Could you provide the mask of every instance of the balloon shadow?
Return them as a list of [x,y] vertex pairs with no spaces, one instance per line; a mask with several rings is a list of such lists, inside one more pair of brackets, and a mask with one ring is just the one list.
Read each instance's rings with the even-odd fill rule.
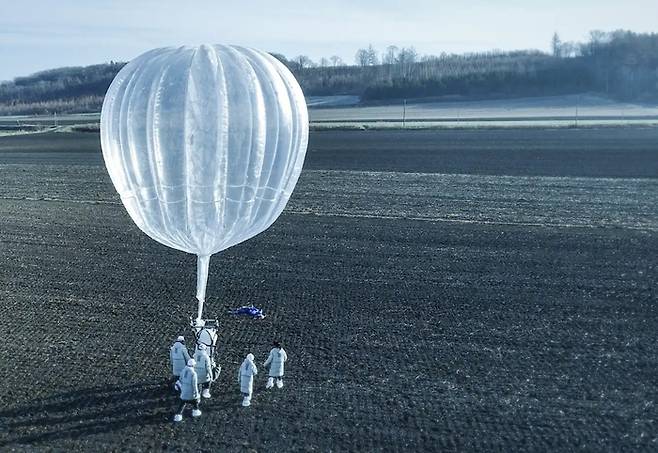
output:
[[0,411],[0,449],[12,445],[21,445],[48,442],[63,439],[77,439],[91,435],[110,432],[137,425],[143,426],[168,423],[172,412],[177,404],[178,396],[172,392],[170,381],[161,382],[144,382],[123,386],[97,386],[56,394],[49,397],[32,400],[28,404]]

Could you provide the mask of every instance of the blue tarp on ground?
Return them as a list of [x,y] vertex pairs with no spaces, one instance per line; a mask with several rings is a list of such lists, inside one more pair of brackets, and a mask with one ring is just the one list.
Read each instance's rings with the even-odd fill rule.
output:
[[230,310],[229,313],[235,315],[243,315],[248,316],[254,319],[262,319],[266,316],[263,314],[263,310],[252,305],[250,306],[243,306],[236,309]]

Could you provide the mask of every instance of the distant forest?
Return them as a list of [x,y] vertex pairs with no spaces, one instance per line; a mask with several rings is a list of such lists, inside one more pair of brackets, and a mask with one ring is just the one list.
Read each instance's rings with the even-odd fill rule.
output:
[[[586,43],[563,42],[556,33],[551,40],[551,54],[538,51],[490,52],[457,55],[449,54],[419,56],[414,48],[399,48],[390,45],[382,54],[371,46],[356,51],[354,64],[348,66],[337,55],[315,62],[303,55],[289,59],[279,54],[272,54],[289,67],[298,79],[307,96],[351,94],[360,96],[363,103],[384,103],[395,99],[440,98],[482,99],[556,95],[584,92],[595,92],[617,99],[635,101],[658,101],[658,34],[639,34],[622,30],[611,32],[593,31]],[[103,97],[113,78],[125,63],[112,62],[93,66],[52,69],[0,84],[0,114],[22,114],[96,112],[100,110]]]

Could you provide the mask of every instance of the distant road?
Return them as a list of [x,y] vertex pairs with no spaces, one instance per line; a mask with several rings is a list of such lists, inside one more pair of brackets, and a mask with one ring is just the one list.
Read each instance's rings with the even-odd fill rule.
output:
[[[358,96],[337,96],[307,97],[310,120],[313,126],[330,128],[345,125],[363,124],[369,127],[392,128],[401,127],[403,118],[407,127],[515,127],[541,127],[583,125],[658,124],[658,105],[622,103],[592,95],[577,95],[477,101],[433,102],[409,102],[404,106],[401,100],[384,105],[358,106]],[[21,125],[44,126],[60,126],[99,123],[100,113],[56,116],[22,116],[0,117],[0,132],[18,129]]]
[[405,107],[401,101],[394,104],[360,107],[341,107],[309,110],[311,122],[362,121],[401,121],[404,115],[407,121],[460,121],[513,120],[569,119],[573,118],[590,119],[602,119],[658,118],[658,105],[647,105],[622,103],[591,95],[571,95],[567,96],[527,98],[498,100],[445,102],[408,102]]
[[18,116],[0,116],[0,129],[4,126],[18,126],[22,124],[60,125],[68,125],[92,123],[98,123],[100,120],[100,113],[91,113],[89,114],[78,114],[56,115],[28,116],[24,115]]

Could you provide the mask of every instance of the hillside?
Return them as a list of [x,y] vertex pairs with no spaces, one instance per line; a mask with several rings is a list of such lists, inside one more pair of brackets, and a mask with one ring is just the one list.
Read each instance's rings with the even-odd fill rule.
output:
[[[458,55],[418,56],[413,49],[392,50],[380,60],[376,55],[353,66],[337,64],[329,67],[325,58],[322,65],[316,65],[303,55],[289,60],[281,55],[273,54],[293,71],[307,96],[347,95],[356,96],[365,104],[388,103],[392,100],[430,98],[437,100],[472,99],[498,99],[539,96],[552,96],[588,92],[628,101],[646,101],[658,99],[658,34],[639,34],[623,31],[609,33],[592,32],[589,42],[579,44],[555,42],[553,55],[535,51],[495,52]],[[96,112],[100,110],[104,94],[115,75],[125,63],[111,62],[92,66],[52,69],[0,84],[0,115]]]

